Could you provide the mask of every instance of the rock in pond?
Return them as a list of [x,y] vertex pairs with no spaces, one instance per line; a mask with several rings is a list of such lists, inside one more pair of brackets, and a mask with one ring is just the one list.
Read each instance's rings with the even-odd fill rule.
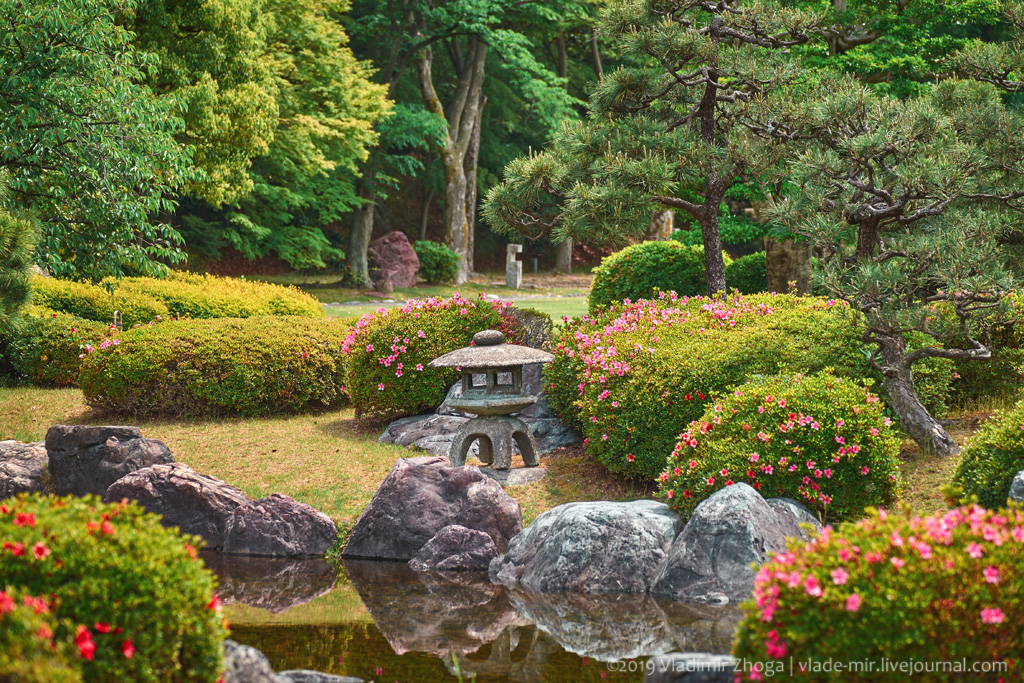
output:
[[487,571],[489,564],[498,554],[496,546],[490,536],[486,533],[457,525],[451,525],[443,528],[421,548],[417,554],[409,563],[414,570],[421,571]]
[[786,499],[767,501],[755,490],[743,482],[721,489],[699,504],[683,530],[675,540],[667,557],[652,581],[651,593],[680,601],[715,604],[745,599],[752,593],[755,573],[750,564],[763,564],[768,558],[768,553],[785,551],[786,537],[792,536],[807,537],[797,524],[804,521],[818,523],[811,514],[794,501]]
[[218,578],[217,594],[225,605],[244,604],[262,609],[274,614],[279,614],[329,593],[336,586],[337,572],[321,558],[292,559],[288,558],[249,557],[205,550],[199,552],[204,563]]
[[736,661],[732,656],[690,652],[674,652],[653,657],[648,660],[644,683],[732,683],[736,674]]
[[1017,473],[1012,481],[1008,496],[1008,498],[1015,501],[1024,503],[1024,470]]
[[11,440],[0,441],[0,499],[16,496],[21,493],[43,492],[48,460],[48,456],[43,442],[23,443]]
[[337,529],[333,521],[326,515],[305,504],[296,501],[280,493],[276,493],[266,498],[245,503],[235,508],[226,522],[224,536],[224,552],[228,554],[266,556],[283,556],[287,557],[306,556],[315,557],[322,556],[337,541]]
[[174,462],[171,452],[161,441],[142,438],[139,428],[127,426],[54,425],[47,431],[45,445],[48,455],[49,470],[53,478],[56,494],[81,496],[89,494],[103,495],[108,487],[129,473],[157,464],[169,464]]
[[115,502],[125,498],[136,501],[148,511],[163,516],[163,525],[179,527],[182,533],[200,535],[211,549],[224,547],[227,523],[237,508],[249,502],[248,496],[241,490],[213,477],[197,473],[185,464],[175,463],[170,465],[157,465],[133,472],[111,485],[104,496],[105,502]]
[[273,670],[265,655],[257,649],[250,646],[244,645],[227,638],[224,642],[224,658],[225,670],[224,679],[225,683],[289,683],[288,679],[278,676]]
[[518,502],[507,495],[499,484],[481,474],[475,467],[452,467],[445,457],[425,457],[399,460],[379,487],[369,505],[359,518],[350,535],[344,551],[346,557],[408,561],[417,555],[424,545],[442,529],[450,525],[457,525],[489,534],[498,552],[505,552],[510,539],[522,531],[522,514]]
[[521,534],[513,539],[504,555],[492,561],[489,572],[492,579],[508,586],[518,585],[533,591],[565,591],[643,593],[649,590],[658,567],[665,558],[681,523],[680,517],[665,504],[646,500],[625,503],[609,502],[584,502],[563,504],[543,513]]

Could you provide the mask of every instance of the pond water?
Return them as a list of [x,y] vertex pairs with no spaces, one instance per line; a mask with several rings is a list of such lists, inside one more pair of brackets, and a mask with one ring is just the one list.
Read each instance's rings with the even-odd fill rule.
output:
[[533,594],[490,584],[485,573],[416,573],[400,562],[347,561],[340,572],[321,560],[294,560],[236,557],[204,552],[204,560],[220,579],[219,593],[231,624],[232,638],[262,650],[275,670],[310,669],[385,683],[426,683],[465,680],[535,682],[642,681],[641,668],[610,664],[630,659],[639,664],[652,655],[673,651],[728,653],[740,612],[733,607],[684,605],[636,595]]

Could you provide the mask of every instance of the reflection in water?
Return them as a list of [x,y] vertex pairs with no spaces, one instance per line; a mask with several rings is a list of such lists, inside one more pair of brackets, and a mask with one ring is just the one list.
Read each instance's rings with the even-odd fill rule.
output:
[[[733,607],[697,606],[658,601],[642,595],[532,594],[491,584],[483,573],[417,573],[401,562],[346,561],[335,592],[355,589],[366,610],[359,616],[349,611],[332,622],[331,611],[318,610],[326,623],[270,623],[251,611],[232,616],[233,638],[262,650],[277,670],[303,668],[382,681],[450,681],[475,679],[479,683],[506,681],[603,681],[602,673],[612,678],[606,662],[676,651],[730,652],[731,636],[741,613]],[[243,569],[235,558],[206,558],[211,569],[224,572],[222,595],[278,613],[330,590],[335,578],[312,565],[286,568],[276,560],[260,559]],[[616,671],[614,680],[643,680],[639,672],[624,677]],[[332,604],[329,596],[310,606]]]
[[337,572],[321,559],[297,559],[228,555],[218,552],[204,551],[200,554],[206,566],[219,577],[217,593],[223,604],[242,603],[278,614],[327,594],[335,587]]

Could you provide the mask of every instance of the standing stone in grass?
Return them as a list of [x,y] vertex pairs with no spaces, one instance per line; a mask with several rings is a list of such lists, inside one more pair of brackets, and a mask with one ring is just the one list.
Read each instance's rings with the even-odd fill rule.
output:
[[230,554],[268,556],[321,556],[337,541],[337,529],[334,523],[327,515],[280,493],[276,493],[266,498],[248,502],[236,507],[226,522],[224,538],[224,552]]
[[490,563],[498,554],[497,548],[489,535],[481,531],[469,529],[460,525],[451,525],[443,528],[421,548],[419,552],[409,563],[414,570],[421,571],[433,570],[438,571],[486,571]]
[[522,514],[518,502],[506,494],[500,484],[482,475],[476,467],[452,467],[446,458],[434,456],[399,460],[376,492],[369,506],[361,515],[350,535],[344,553],[346,557],[385,559],[408,561],[417,555],[421,548],[443,528],[455,524],[488,534],[499,552],[504,552],[510,539],[522,531]]
[[418,256],[408,238],[403,232],[393,231],[371,242],[367,251],[369,274],[375,288],[379,291],[389,292],[394,288],[413,287],[416,283],[416,277],[420,267]]
[[241,490],[213,477],[197,473],[184,464],[175,463],[168,465],[155,465],[129,474],[111,485],[104,496],[104,502],[116,502],[125,498],[135,500],[148,511],[162,516],[163,526],[179,527],[182,533],[200,535],[210,548],[223,548],[227,523],[237,508],[249,502],[247,495]]
[[681,523],[681,518],[665,504],[647,500],[622,503],[601,501],[563,504],[543,513],[521,534],[512,540],[505,555],[493,561],[489,569],[491,579],[507,586],[519,585],[533,591],[561,591],[643,593],[649,589],[658,566],[664,559]]
[[23,443],[11,440],[0,441],[0,499],[12,497],[25,492],[41,492],[44,487],[48,457],[43,442]]
[[744,483],[737,483],[719,490],[697,506],[685,527],[675,540],[667,557],[658,570],[651,589],[652,594],[686,602],[722,604],[747,598],[752,594],[755,574],[752,564],[763,564],[770,554],[785,551],[787,537],[807,537],[797,524],[805,521],[817,525],[817,521],[795,501],[784,499],[767,502],[756,490]]
[[1024,503],[1024,471],[1019,471],[1012,481],[1009,493],[1009,499],[1019,502]]
[[160,441],[142,438],[140,430],[136,427],[119,426],[54,425],[47,431],[45,444],[49,468],[57,495],[103,495],[109,486],[129,473],[158,464],[174,463],[174,459],[168,447]]

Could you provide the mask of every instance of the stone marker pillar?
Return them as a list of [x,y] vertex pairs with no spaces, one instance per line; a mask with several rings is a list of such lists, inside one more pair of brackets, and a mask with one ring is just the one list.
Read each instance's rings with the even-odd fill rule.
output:
[[508,244],[506,258],[506,283],[508,288],[513,289],[517,289],[521,288],[522,282],[522,262],[517,260],[516,255],[522,252],[523,246],[519,244]]

